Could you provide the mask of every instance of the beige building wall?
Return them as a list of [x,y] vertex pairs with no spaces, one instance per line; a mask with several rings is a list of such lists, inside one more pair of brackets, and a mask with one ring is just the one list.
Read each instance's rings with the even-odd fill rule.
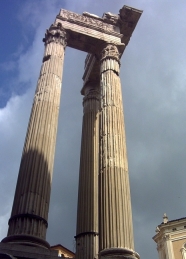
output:
[[[184,233],[180,233],[180,238],[182,239],[175,240],[172,242],[173,246],[174,255],[176,259],[185,259],[186,257],[186,249],[184,249],[184,244],[186,244],[186,236],[184,239],[182,235]],[[185,233],[184,234],[185,236]]]
[[67,258],[75,258],[75,253],[74,253],[65,247],[59,244],[58,245],[52,246],[51,245],[51,250],[57,250],[58,252],[58,257]]

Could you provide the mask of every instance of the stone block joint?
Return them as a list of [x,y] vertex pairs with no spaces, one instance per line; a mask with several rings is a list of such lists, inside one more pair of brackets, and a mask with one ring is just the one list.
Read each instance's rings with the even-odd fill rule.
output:
[[56,140],[61,91],[62,75],[65,51],[66,46],[74,48],[88,53],[85,63],[85,68],[83,78],[83,87],[81,91],[83,98],[83,116],[79,174],[79,179],[76,236],[76,259],[120,258],[131,259],[139,259],[139,255],[134,250],[132,217],[128,171],[128,165],[123,108],[120,77],[120,60],[133,32],[142,12],[133,8],[123,6],[117,15],[107,12],[101,17],[85,12],[81,15],[62,9],[54,22],[46,32],[43,40],[45,47],[43,59],[35,93],[22,155],[17,183],[11,215],[9,221],[9,227],[7,235],[0,244],[0,253],[7,254],[8,250],[13,257],[40,259],[57,259],[57,253],[51,253],[50,246],[46,240],[46,233],[48,225],[48,216]]

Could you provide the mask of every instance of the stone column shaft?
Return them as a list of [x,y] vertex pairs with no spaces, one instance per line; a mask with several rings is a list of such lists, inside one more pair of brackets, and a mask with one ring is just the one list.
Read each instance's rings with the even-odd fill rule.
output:
[[101,61],[101,100],[100,123],[100,159],[99,182],[99,244],[100,256],[109,255],[115,256],[118,254],[135,256],[133,240],[133,233],[132,218],[128,168],[128,167],[125,132],[124,125],[124,120],[122,99],[121,86],[119,74],[120,63],[119,58],[119,54],[116,46],[109,44],[103,49]]
[[172,246],[172,242],[170,238],[170,235],[165,235],[165,241],[164,245],[165,243],[166,258],[169,259],[175,259],[174,256],[173,247]]
[[8,235],[3,241],[4,242],[30,243],[41,246],[50,247],[46,241],[46,234],[50,195],[51,185],[53,170],[54,155],[55,149],[57,129],[60,99],[62,76],[62,72],[64,56],[64,51],[66,44],[66,37],[65,32],[61,26],[52,25],[49,30],[47,30],[44,40],[45,44],[45,51],[42,65],[38,81],[31,113],[24,146],[17,183],[9,226]]
[[78,200],[77,219],[76,242],[76,259],[92,259],[97,258],[98,254],[98,161],[99,139],[99,108],[100,100],[99,87],[99,82],[88,82],[84,89],[85,95],[83,102],[84,110],[82,129],[81,155],[80,160],[79,185]]
[[182,258],[182,259],[186,259],[186,252],[184,248],[181,248]]

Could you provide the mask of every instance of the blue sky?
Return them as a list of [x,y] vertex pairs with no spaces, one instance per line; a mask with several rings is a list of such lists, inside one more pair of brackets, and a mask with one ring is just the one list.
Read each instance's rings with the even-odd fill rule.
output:
[[18,57],[15,55],[20,46],[20,40],[24,40],[23,39],[22,33],[23,34],[20,21],[18,19],[19,5],[15,2],[9,1],[9,6],[7,2],[8,1],[1,1],[1,23],[0,32],[2,36],[1,38],[0,45],[1,52],[0,56],[1,64],[0,76],[1,80],[1,93],[2,95],[0,101],[0,107],[4,107],[9,99],[11,94],[11,90],[6,86],[10,84],[10,78],[16,76],[16,72],[17,70],[15,66],[15,63]]
[[[186,19],[185,12],[186,4],[184,0],[178,2],[165,0],[129,0],[124,1],[102,0],[87,1],[41,0],[19,0],[13,1],[0,1],[1,18],[0,31],[0,81],[0,159],[0,238],[5,237],[12,204],[21,155],[29,116],[44,49],[42,40],[46,30],[54,20],[60,9],[64,8],[79,13],[86,11],[101,16],[105,12],[117,13],[124,4],[144,10],[143,14],[125,51],[121,60],[121,79],[122,83],[129,165],[136,251],[144,258],[157,259],[156,244],[152,241],[152,237],[155,233],[155,227],[162,222],[163,212],[167,213],[170,219],[185,217],[186,211],[183,205],[186,195],[185,185],[186,177],[186,159],[185,155],[186,137],[186,100],[186,60],[185,56],[186,28]],[[62,92],[56,151],[47,240],[53,245],[59,243],[73,250],[76,219],[76,209],[82,115],[82,97],[80,93],[82,85],[83,66],[86,53],[67,48],[66,52],[63,77]]]

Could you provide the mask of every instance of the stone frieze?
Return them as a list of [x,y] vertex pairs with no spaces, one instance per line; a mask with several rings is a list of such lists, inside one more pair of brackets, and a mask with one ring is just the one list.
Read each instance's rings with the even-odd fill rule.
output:
[[115,21],[113,23],[115,24],[111,24],[107,22],[107,19],[103,20],[103,19],[99,17],[94,15],[94,16],[88,13],[85,13],[81,15],[64,9],[61,9],[60,14],[56,17],[59,19],[80,25],[86,28],[86,27],[92,29],[103,32],[108,34],[112,34],[120,38],[123,36],[120,34],[120,30]]

